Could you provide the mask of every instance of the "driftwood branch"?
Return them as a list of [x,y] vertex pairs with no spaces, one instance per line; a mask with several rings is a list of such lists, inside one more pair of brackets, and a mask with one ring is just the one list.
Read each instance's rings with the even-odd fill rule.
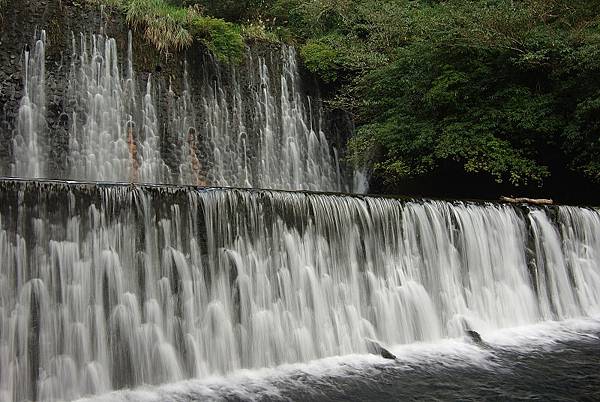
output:
[[500,199],[501,201],[505,202],[518,204],[523,203],[538,205],[551,205],[555,202],[551,199],[541,199],[521,198],[517,198],[501,196]]

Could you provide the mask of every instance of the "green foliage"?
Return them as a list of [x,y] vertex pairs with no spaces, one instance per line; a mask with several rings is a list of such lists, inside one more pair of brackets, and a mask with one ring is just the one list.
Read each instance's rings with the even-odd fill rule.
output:
[[[414,177],[434,171],[444,160],[462,164],[464,171],[488,174],[498,182],[508,181],[514,185],[540,183],[551,174],[551,167],[566,165],[600,183],[600,103],[598,6],[582,3],[529,1],[515,2],[499,1],[449,1],[424,5],[404,3],[410,18],[398,21],[396,28],[382,27],[382,31],[406,31],[404,44],[399,41],[379,50],[390,61],[374,65],[356,76],[346,88],[348,106],[353,109],[362,126],[350,143],[349,152],[351,162],[370,166],[374,173],[389,183],[404,177]],[[355,145],[369,143],[368,147]]]
[[334,90],[336,106],[347,108],[355,117],[358,129],[348,145],[348,160],[353,164],[365,166],[387,183],[393,183],[403,178],[430,174],[451,163],[499,182],[506,181],[516,185],[540,183],[557,169],[565,167],[600,182],[600,0],[172,0],[103,0],[121,3],[133,25],[145,30],[146,36],[161,49],[184,48],[194,39],[201,41],[222,60],[237,60],[243,50],[243,39],[274,42],[279,39],[296,44],[307,68],[316,74]]
[[191,30],[194,36],[198,38],[219,60],[231,62],[237,62],[241,61],[245,47],[245,45],[239,29],[232,24],[219,19],[210,17],[196,16],[192,22]]
[[337,80],[337,73],[339,56],[335,47],[324,41],[310,41],[302,47],[300,52],[307,67],[312,71],[320,76],[325,82],[332,82]]
[[263,21],[259,20],[259,21],[249,23],[241,26],[241,33],[244,38],[248,40],[255,41],[267,42],[272,43],[279,43],[279,38],[277,34],[276,34],[267,27]]
[[273,4],[272,0],[173,0],[173,3],[183,6],[197,6],[204,10],[207,14],[219,17],[229,21],[241,22],[246,21],[254,21],[261,20],[262,15],[268,15],[268,12]]
[[201,18],[194,9],[179,8],[170,5],[161,0],[130,0],[125,2],[126,17],[129,24],[144,31],[144,36],[161,51],[176,50],[180,50],[187,47],[192,43],[193,39],[192,33],[190,33],[189,28],[197,18]]
[[245,46],[239,27],[220,19],[204,15],[201,8],[197,6],[189,6],[185,7],[162,0],[88,0],[95,3],[107,5],[116,8],[124,13],[129,24],[143,32],[146,39],[162,52],[176,51],[189,47],[195,39],[204,44],[219,60],[227,62],[236,62],[242,59]]

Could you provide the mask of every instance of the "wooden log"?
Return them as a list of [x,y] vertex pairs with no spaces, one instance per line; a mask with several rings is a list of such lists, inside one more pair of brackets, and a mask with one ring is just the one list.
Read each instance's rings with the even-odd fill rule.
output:
[[500,200],[504,202],[513,203],[517,204],[524,203],[536,205],[553,205],[554,201],[551,199],[534,199],[522,197],[518,198],[501,196]]

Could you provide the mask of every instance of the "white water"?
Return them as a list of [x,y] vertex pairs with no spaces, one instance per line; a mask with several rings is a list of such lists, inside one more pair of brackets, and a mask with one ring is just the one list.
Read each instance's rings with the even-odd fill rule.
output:
[[139,96],[132,64],[131,37],[127,64],[128,68],[125,74],[120,73],[116,40],[95,34],[89,38],[81,34],[79,48],[73,38],[73,52],[69,85],[69,100],[74,109],[72,119],[70,138],[70,173],[67,177],[73,179],[103,181],[126,181],[152,183],[163,183],[171,181],[171,175],[160,154],[159,130],[152,93],[151,74],[148,78],[145,95]]
[[[238,68],[232,67],[225,69],[213,62],[217,77],[207,77],[203,97],[203,114],[207,119],[200,136],[207,141],[210,184],[222,186],[270,188],[292,190],[344,191],[349,189],[344,186],[338,162],[321,127],[322,123],[319,118],[311,115],[310,98],[306,99],[301,90],[300,78],[295,49],[284,46],[279,53],[274,53],[282,70],[279,76],[271,72],[264,57],[253,57],[249,51],[243,64],[251,73],[243,89]],[[246,118],[248,113],[251,117],[250,123]],[[224,81],[231,85],[224,86]]]
[[167,130],[171,133],[175,133],[174,143],[170,145],[174,148],[172,152],[178,156],[179,164],[178,184],[207,185],[210,165],[208,161],[203,157],[201,144],[202,138],[207,138],[204,133],[198,136],[198,126],[196,122],[196,112],[193,105],[189,84],[187,66],[185,62],[184,75],[184,86],[182,94],[178,97],[170,86],[168,95],[169,113],[169,125]]
[[321,387],[336,388],[339,380],[370,384],[379,383],[382,369],[388,367],[398,371],[410,373],[416,367],[430,365],[429,370],[454,370],[464,367],[476,367],[478,372],[492,371],[499,377],[511,369],[500,364],[495,357],[497,351],[508,351],[544,353],[560,350],[566,341],[598,339],[599,319],[587,319],[544,323],[515,328],[493,331],[483,334],[491,349],[479,347],[462,338],[447,339],[433,343],[420,343],[390,347],[398,360],[392,361],[368,354],[337,356],[304,363],[288,364],[273,368],[253,370],[240,370],[225,376],[215,376],[159,386],[146,386],[133,390],[117,391],[94,397],[83,398],[79,402],[115,402],[122,401],[157,402],[199,400],[289,400],[290,395],[309,395],[312,400],[323,399]]
[[46,112],[45,71],[45,60],[46,32],[42,30],[33,48],[33,52],[29,50],[24,51],[24,71],[23,94],[18,112],[17,127],[13,142],[14,161],[11,165],[11,174],[16,177],[31,178],[45,177],[47,173],[46,169],[47,155],[45,149],[45,137],[47,133]]
[[[262,368],[366,351],[364,337],[378,339],[387,344],[406,344],[461,336],[465,321],[479,332],[600,313],[600,291],[600,214],[594,210],[575,208],[534,209],[526,215],[509,205],[436,202],[402,202],[397,200],[257,191],[172,189],[12,183],[4,185],[0,221],[0,363],[0,388],[9,401],[38,396],[39,400],[66,399],[128,387],[225,374],[244,368]],[[550,216],[557,210],[556,225]]]
[[[60,117],[62,122],[68,122],[68,150],[62,150],[59,139],[55,141],[57,150],[44,146],[46,137],[59,134],[49,131],[46,123],[45,32],[32,52],[25,52],[25,88],[19,111],[18,126],[14,141],[14,160],[11,173],[13,177],[32,178],[54,178],[93,181],[159,183],[268,188],[293,190],[348,191],[352,190],[341,173],[336,150],[330,145],[322,128],[321,108],[303,92],[296,53],[292,47],[285,47],[272,53],[271,63],[263,56],[254,57],[249,49],[242,66],[223,66],[207,57],[203,82],[189,82],[187,68],[183,74],[180,95],[169,87],[166,103],[166,113],[161,113],[161,92],[150,73],[141,86],[134,67],[131,33],[126,58],[120,57],[115,39],[102,35],[73,35],[71,60],[68,77],[68,87],[62,103],[68,112]],[[49,172],[46,166],[50,162],[59,167],[57,172]],[[242,81],[240,69],[246,72]]]

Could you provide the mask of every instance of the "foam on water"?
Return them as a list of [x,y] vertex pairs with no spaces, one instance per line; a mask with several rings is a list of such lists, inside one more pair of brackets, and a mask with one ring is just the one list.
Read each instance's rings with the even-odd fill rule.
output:
[[268,369],[250,370],[240,370],[226,376],[179,382],[158,387],[145,387],[133,390],[119,391],[99,396],[78,400],[82,402],[106,402],[110,401],[145,402],[199,400],[219,400],[230,398],[245,400],[289,399],[289,395],[281,389],[311,391],[317,398],[319,385],[334,384],[338,378],[351,378],[355,381],[377,381],[376,375],[385,367],[393,367],[396,372],[412,371],[421,365],[429,365],[428,370],[450,370],[465,367],[475,367],[479,370],[491,371],[501,375],[508,373],[511,369],[494,357],[499,351],[506,352],[528,353],[533,351],[550,352],[562,347],[566,341],[589,340],[600,341],[600,318],[548,322],[532,325],[486,332],[482,335],[489,347],[483,348],[473,344],[466,338],[445,339],[434,343],[418,343],[407,345],[397,345],[389,349],[397,355],[397,361],[390,361],[374,355],[351,355],[332,357],[306,363],[286,365]]

